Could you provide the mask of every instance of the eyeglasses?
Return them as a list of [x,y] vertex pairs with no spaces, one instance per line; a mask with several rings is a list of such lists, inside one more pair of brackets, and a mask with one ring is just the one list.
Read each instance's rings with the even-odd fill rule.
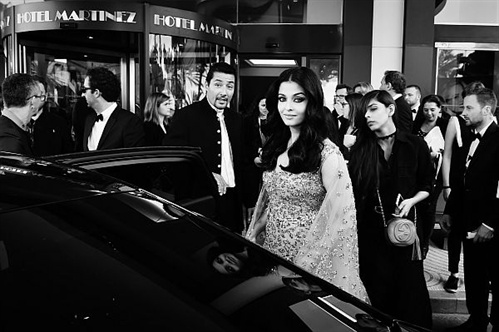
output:
[[92,88],[88,87],[83,87],[80,91],[80,95],[85,94],[87,90],[92,90]]
[[38,98],[42,101],[45,101],[47,96],[45,95],[33,95],[29,97],[25,100],[30,100],[32,98]]

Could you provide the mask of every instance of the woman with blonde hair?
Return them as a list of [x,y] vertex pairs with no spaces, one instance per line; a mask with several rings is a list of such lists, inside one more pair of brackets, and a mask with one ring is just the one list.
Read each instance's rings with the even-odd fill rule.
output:
[[158,146],[162,145],[162,141],[167,132],[169,122],[175,111],[175,105],[173,96],[171,94],[167,94],[160,92],[162,93],[152,93],[148,98],[144,110],[144,127],[146,143],[147,146]]

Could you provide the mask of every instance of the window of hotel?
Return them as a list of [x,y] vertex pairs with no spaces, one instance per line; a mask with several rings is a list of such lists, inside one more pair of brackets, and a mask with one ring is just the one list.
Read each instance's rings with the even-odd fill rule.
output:
[[179,37],[174,37],[165,35],[149,34],[150,80],[150,89],[149,93],[166,91],[175,97],[176,107],[178,109],[191,104],[204,98],[206,87],[206,76],[212,63],[223,61],[229,63],[234,59],[234,55],[225,47],[201,41]]
[[445,104],[448,110],[455,112],[460,112],[463,100],[461,94],[465,86],[470,83],[476,81],[480,81],[488,88],[493,89],[496,94],[499,95],[499,44],[457,43],[436,43],[437,51],[437,66],[436,93],[442,96],[445,100]]

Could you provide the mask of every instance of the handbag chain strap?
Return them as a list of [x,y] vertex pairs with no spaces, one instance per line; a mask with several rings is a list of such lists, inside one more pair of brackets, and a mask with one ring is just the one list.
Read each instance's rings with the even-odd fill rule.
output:
[[[378,200],[380,205],[381,213],[383,221],[383,224],[386,229],[387,225],[385,217],[384,210],[378,186],[376,189]],[[417,210],[415,206],[414,207],[414,221],[415,227],[417,224],[416,222],[417,218]]]
[[380,206],[382,218],[383,220],[383,224],[385,228],[387,227],[386,218],[385,220],[384,210],[380,195],[379,189],[377,186],[376,190],[378,199]]

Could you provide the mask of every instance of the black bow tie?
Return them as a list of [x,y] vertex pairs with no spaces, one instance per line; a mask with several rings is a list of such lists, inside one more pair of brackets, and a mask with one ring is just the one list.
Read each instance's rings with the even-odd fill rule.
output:
[[95,122],[102,121],[103,121],[103,116],[104,115],[100,114],[96,116],[95,121]]
[[417,113],[417,109],[412,109],[412,113],[416,113],[415,114]]
[[480,140],[482,137],[480,133],[473,132],[472,131],[470,135],[471,139],[472,142],[477,139]]

